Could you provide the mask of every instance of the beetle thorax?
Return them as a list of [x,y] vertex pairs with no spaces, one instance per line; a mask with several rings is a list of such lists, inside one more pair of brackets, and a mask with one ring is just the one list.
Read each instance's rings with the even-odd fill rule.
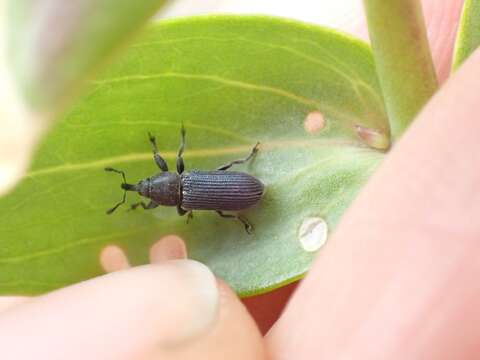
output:
[[151,199],[160,205],[169,206],[177,206],[181,201],[180,190],[181,192],[180,177],[178,174],[170,172],[162,172],[151,177],[140,181],[137,185],[137,190],[140,195]]

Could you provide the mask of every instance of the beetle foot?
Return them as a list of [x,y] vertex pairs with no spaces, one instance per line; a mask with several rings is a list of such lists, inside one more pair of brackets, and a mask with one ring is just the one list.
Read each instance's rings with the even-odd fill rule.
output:
[[137,209],[137,208],[140,204],[136,203],[136,204],[129,205],[131,206],[126,210],[129,211],[133,211]]
[[191,210],[189,212],[188,210],[187,217],[186,223],[188,224],[193,218],[193,213]]
[[247,234],[251,235],[253,232],[253,227],[247,220],[243,218],[239,218],[239,219],[244,225],[245,229],[247,233]]
[[256,154],[259,150],[260,142],[257,142],[252,150],[252,156]]
[[155,136],[153,136],[149,131],[148,134],[149,140],[153,145],[156,141]]

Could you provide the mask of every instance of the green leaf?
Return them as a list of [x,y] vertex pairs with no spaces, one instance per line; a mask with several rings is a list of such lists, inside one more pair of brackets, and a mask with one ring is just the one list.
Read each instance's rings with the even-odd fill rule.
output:
[[10,61],[17,82],[32,108],[44,112],[51,112],[76,91],[82,81],[126,38],[151,16],[166,0],[143,0],[135,1],[123,0],[81,1],[9,0],[8,42]]
[[365,10],[367,16],[368,28],[378,74],[389,118],[393,138],[398,139],[413,120],[416,115],[437,89],[438,85],[428,42],[420,0],[364,0]]
[[[388,143],[388,127],[370,50],[366,44],[336,32],[295,22],[265,17],[214,16],[167,21],[149,28],[108,71],[92,83],[91,90],[50,134],[43,143],[27,176],[14,192],[0,200],[0,293],[38,293],[102,274],[98,254],[105,245],[116,244],[125,249],[133,265],[148,262],[148,248],[165,234],[176,233],[186,240],[190,257],[204,262],[243,296],[263,292],[299,278],[308,268],[315,254],[304,250],[298,239],[298,229],[307,217],[320,217],[326,220],[330,233],[349,204],[383,157],[383,152],[367,146],[366,141],[376,145]],[[260,151],[250,164],[236,167],[259,178],[267,186],[264,197],[257,207],[243,213],[255,226],[254,234],[247,235],[240,223],[222,218],[212,212],[194,211],[194,218],[187,226],[186,217],[177,216],[175,209],[162,207],[154,210],[129,212],[121,208],[109,217],[104,212],[121,198],[120,177],[102,170],[106,165],[125,170],[129,181],[133,182],[157,172],[147,137],[148,130],[156,135],[160,152],[173,170],[182,121],[187,129],[185,159],[186,169],[212,169],[233,159],[245,157],[257,140],[261,142]],[[306,133],[304,119],[315,110],[324,115],[325,127],[317,133]],[[129,192],[128,203],[138,202],[139,196]]]
[[452,68],[455,69],[459,67],[463,62],[480,44],[480,0],[465,0],[463,7],[461,18],[459,23],[452,64]]

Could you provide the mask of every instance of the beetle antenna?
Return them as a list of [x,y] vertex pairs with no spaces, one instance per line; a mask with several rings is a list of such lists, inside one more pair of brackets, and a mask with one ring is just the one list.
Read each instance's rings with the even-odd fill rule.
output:
[[110,167],[105,168],[105,171],[110,172],[115,172],[121,174],[122,177],[124,182],[123,182],[121,186],[124,191],[122,200],[113,207],[105,212],[108,214],[112,214],[118,207],[126,202],[126,193],[127,191],[131,185],[127,184],[127,183],[124,171],[114,169]]

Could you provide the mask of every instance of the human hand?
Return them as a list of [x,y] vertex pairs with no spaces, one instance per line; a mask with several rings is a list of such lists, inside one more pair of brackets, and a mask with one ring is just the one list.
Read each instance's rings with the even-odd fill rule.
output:
[[183,243],[174,237],[167,237],[153,246],[150,256],[152,264],[128,269],[128,261],[118,247],[110,247],[102,254],[101,261],[105,269],[114,272],[36,298],[4,298],[0,303],[0,357],[5,360],[38,359],[93,359],[110,360],[133,359],[137,360],[152,359],[264,359],[264,349],[260,333],[245,308],[228,286],[217,280],[206,266],[194,261],[182,259],[185,255]]

